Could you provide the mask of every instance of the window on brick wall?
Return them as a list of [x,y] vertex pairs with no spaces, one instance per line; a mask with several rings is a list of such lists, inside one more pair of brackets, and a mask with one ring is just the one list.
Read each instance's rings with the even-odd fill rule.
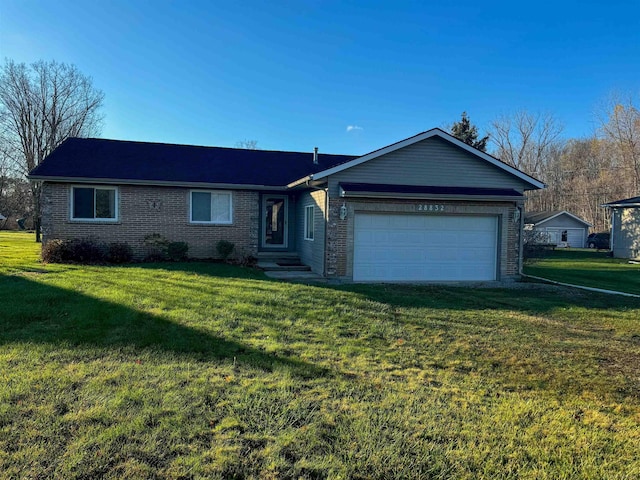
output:
[[197,223],[222,224],[232,224],[232,192],[222,191],[194,191],[190,192],[190,223]]
[[305,212],[304,223],[305,227],[304,232],[304,236],[305,240],[314,240],[314,206],[310,205],[305,207]]
[[112,221],[117,220],[118,212],[118,191],[117,187],[90,186],[72,187],[71,202],[71,218],[75,220],[102,221]]

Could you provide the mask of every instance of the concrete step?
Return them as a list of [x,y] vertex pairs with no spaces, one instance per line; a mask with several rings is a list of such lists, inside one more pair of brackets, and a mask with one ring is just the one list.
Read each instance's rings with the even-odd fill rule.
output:
[[288,258],[299,259],[299,255],[295,252],[279,252],[261,251],[256,254],[256,258],[261,259],[283,259]]
[[309,266],[298,263],[293,265],[290,259],[285,262],[280,263],[271,259],[263,259],[258,261],[257,267],[265,271],[273,271],[306,272],[310,271],[311,269]]
[[293,282],[314,283],[328,283],[327,279],[315,273],[309,271],[305,272],[285,271],[265,271],[266,276],[276,279],[280,280]]

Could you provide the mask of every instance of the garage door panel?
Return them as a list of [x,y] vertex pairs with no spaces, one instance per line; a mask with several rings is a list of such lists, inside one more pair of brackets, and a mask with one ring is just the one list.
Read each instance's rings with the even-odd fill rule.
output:
[[357,214],[355,218],[353,278],[357,281],[443,281],[466,280],[494,280],[496,276],[497,238],[497,217],[456,216],[425,216],[401,214],[386,215],[380,214]]

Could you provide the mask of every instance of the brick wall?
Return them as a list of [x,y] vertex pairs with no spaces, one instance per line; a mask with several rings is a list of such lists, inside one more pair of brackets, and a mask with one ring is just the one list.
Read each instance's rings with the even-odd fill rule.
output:
[[[520,221],[514,222],[512,217],[517,206],[515,202],[470,202],[454,201],[384,200],[365,199],[349,200],[341,198],[331,198],[329,204],[326,256],[327,268],[327,276],[331,276],[348,279],[352,278],[354,240],[353,235],[355,214],[360,212],[399,213],[414,213],[424,215],[430,214],[417,211],[417,204],[434,203],[445,206],[445,211],[436,215],[488,215],[497,216],[499,220],[498,244],[499,272],[499,280],[507,280],[517,278],[519,273]],[[340,207],[344,204],[347,208],[347,216],[345,220],[340,220]]]
[[118,187],[119,219],[113,222],[104,223],[70,220],[70,198],[71,186],[67,184],[45,182],[43,186],[42,219],[43,242],[53,238],[66,239],[80,238],[94,236],[106,242],[126,242],[132,247],[137,258],[142,258],[146,253],[143,243],[144,236],[155,233],[159,233],[171,241],[183,241],[189,243],[189,256],[196,258],[210,258],[218,256],[215,247],[220,239],[229,241],[235,244],[237,253],[253,255],[257,254],[259,220],[259,193],[251,191],[234,191],[232,199],[233,211],[233,223],[229,225],[213,225],[193,224],[189,222],[189,188],[140,186],[122,185]]

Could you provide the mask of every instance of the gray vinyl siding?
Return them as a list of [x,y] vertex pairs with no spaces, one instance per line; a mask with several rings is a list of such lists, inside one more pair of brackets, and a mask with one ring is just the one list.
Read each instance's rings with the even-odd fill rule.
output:
[[570,248],[585,248],[588,234],[587,228],[583,227],[557,226],[551,227],[547,227],[543,224],[540,226],[535,227],[535,231],[548,234],[542,238],[551,243],[558,243],[562,242],[562,234],[565,230],[567,233],[567,238],[566,242]]
[[329,179],[329,191],[332,198],[338,195],[338,183],[347,182],[410,185],[510,188],[522,193],[527,184],[513,175],[462,149],[442,139],[433,137],[376,158],[333,175]]
[[588,229],[588,225],[564,214],[559,216],[545,222],[541,222],[539,225],[540,227],[549,228],[555,227],[562,228],[575,228]]
[[618,208],[612,210],[613,222],[613,256],[619,258],[632,258],[636,259],[640,258],[640,208],[626,208],[622,209]]
[[[325,230],[325,195],[324,191],[316,191],[305,192],[301,194],[296,204],[297,213],[296,220],[296,243],[298,247],[298,253],[302,263],[310,266],[313,272],[324,275],[324,252]],[[310,206],[314,206],[314,237],[313,241],[305,240],[305,207]]]

